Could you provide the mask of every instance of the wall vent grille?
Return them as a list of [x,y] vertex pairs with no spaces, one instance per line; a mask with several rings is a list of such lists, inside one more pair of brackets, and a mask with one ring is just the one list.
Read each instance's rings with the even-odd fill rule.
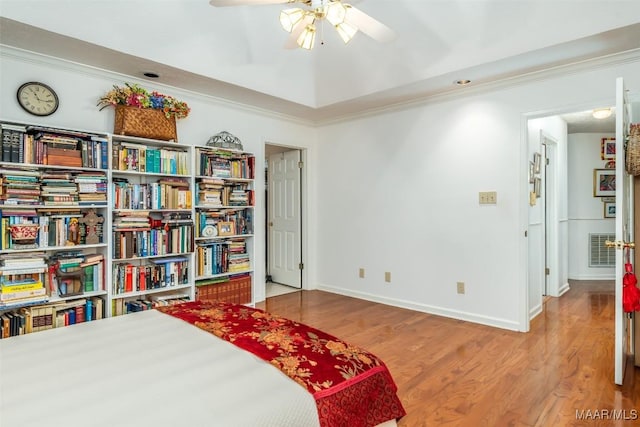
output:
[[615,241],[615,234],[591,233],[589,236],[589,267],[615,267],[615,248],[609,248],[605,246],[605,240]]

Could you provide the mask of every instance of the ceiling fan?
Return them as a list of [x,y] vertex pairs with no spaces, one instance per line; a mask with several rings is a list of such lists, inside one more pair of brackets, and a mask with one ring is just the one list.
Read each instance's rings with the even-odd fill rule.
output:
[[351,5],[340,0],[209,0],[210,5],[218,7],[252,5],[301,3],[305,8],[297,7],[282,10],[280,14],[280,22],[282,27],[292,35],[284,47],[291,48],[298,46],[304,49],[311,50],[314,46],[318,24],[322,25],[324,20],[334,27],[344,43],[348,43],[355,35],[359,31],[380,42],[387,42],[393,40],[396,36],[395,32],[385,25]]

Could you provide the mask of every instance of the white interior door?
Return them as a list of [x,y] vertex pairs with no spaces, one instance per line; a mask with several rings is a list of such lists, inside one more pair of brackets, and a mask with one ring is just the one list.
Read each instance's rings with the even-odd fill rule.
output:
[[269,209],[268,214],[268,246],[269,274],[273,282],[295,287],[301,289],[301,248],[300,167],[300,150],[292,150],[281,153],[269,155],[268,178]]
[[633,254],[626,258],[627,249],[625,244],[633,241],[633,176],[627,174],[625,167],[625,142],[629,126],[629,111],[623,79],[619,77],[616,82],[616,218],[615,225],[617,249],[616,255],[615,306],[615,320],[614,379],[616,384],[622,385],[624,377],[627,355],[627,332],[628,322],[622,306],[622,297],[624,266],[625,262],[633,262]]

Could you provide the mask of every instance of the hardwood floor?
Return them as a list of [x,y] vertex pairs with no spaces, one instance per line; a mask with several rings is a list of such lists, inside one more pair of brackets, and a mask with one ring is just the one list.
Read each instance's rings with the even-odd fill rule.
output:
[[[267,299],[257,307],[318,328],[370,351],[385,361],[399,388],[398,393],[408,414],[398,422],[399,427],[422,426],[605,426],[640,425],[640,369],[628,363],[623,387],[613,385],[613,285],[609,282],[576,282],[563,297],[547,299],[544,312],[532,321],[530,333],[513,332],[388,306],[320,291],[303,291]],[[577,420],[577,410],[591,418]]]

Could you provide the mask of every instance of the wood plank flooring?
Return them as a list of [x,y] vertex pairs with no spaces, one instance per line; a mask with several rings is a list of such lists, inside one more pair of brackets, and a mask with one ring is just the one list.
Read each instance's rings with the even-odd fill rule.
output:
[[[544,312],[532,321],[530,333],[513,332],[388,306],[320,291],[303,291],[267,299],[257,307],[318,328],[370,351],[385,361],[399,388],[398,394],[408,414],[398,422],[399,427],[428,426],[613,426],[640,425],[640,368],[635,368],[630,360],[627,366],[624,387],[613,385],[613,284],[609,282],[573,282],[570,291],[560,298],[546,299]],[[587,415],[587,419],[577,419],[577,411]]]

